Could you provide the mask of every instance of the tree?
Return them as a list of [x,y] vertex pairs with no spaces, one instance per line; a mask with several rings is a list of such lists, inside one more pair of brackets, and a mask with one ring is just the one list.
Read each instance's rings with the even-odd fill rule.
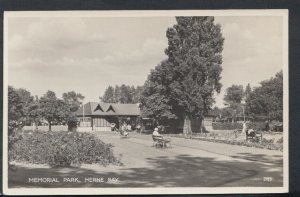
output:
[[24,124],[24,113],[22,100],[18,93],[17,92],[12,86],[8,86],[8,149],[10,150],[15,142],[19,140],[19,138],[16,134],[16,130],[21,128]]
[[240,104],[244,97],[244,93],[243,86],[241,85],[232,85],[232,86],[227,88],[226,93],[224,97],[225,105],[229,105],[227,106],[233,107],[233,105]]
[[255,87],[251,92],[246,100],[246,113],[254,119],[266,120],[264,119],[272,120],[276,120],[283,121],[283,77],[282,70],[276,74],[276,76],[271,78],[272,79],[266,80],[261,82],[259,87]]
[[144,90],[141,97],[141,104],[143,115],[159,120],[178,119],[180,114],[175,112],[176,106],[171,104],[172,100],[170,93],[171,89],[167,87],[172,83],[172,72],[171,74],[172,65],[168,61],[164,61],[157,66],[151,72],[147,80],[144,85]]
[[115,89],[111,86],[107,86],[109,87],[105,90],[103,97],[100,97],[100,100],[103,102],[112,103],[116,103],[115,93]]
[[[175,116],[179,118],[185,117],[185,127],[184,132],[191,132],[191,120],[196,119],[201,122],[204,114],[208,111],[214,102],[213,94],[215,92],[219,93],[221,89],[220,76],[221,70],[222,54],[224,38],[222,37],[220,25],[214,25],[214,17],[176,17],[177,24],[167,30],[168,46],[165,52],[169,58],[159,66],[151,73],[146,82],[143,97],[143,108],[147,111],[151,111],[151,107],[159,113],[167,114],[167,118]],[[147,100],[155,100],[164,104],[158,105],[166,112],[163,112]],[[170,79],[165,82],[155,82],[155,78],[165,78]],[[200,130],[201,125],[197,125],[199,127],[192,129],[196,132]],[[151,99],[146,97],[152,95]]]
[[245,98],[247,98],[250,94],[252,90],[250,84],[248,83],[246,87],[244,95],[245,95]]
[[84,98],[85,98],[82,94],[78,93],[75,92],[75,91],[71,91],[66,93],[65,94],[64,92],[62,96],[65,103],[67,103],[69,105],[71,113],[72,112],[76,112],[79,108],[82,103]]
[[142,90],[142,88],[141,86],[137,86],[137,89],[136,87],[123,84],[119,87],[120,86],[116,85],[115,88],[109,85],[106,89],[103,96],[101,97],[99,97],[102,102],[113,103],[138,103],[139,101]]
[[134,95],[133,102],[136,103],[140,103],[141,93],[142,95],[143,90],[143,86],[137,86],[133,95]]
[[30,103],[29,109],[29,113],[28,115],[30,119],[31,122],[32,120],[35,124],[35,126],[36,128],[34,129],[38,130],[38,124],[41,118],[40,113],[40,111],[39,98],[36,96],[31,104]]
[[243,107],[241,102],[244,98],[245,94],[242,85],[232,85],[232,86],[227,88],[226,93],[224,97],[225,105],[228,106],[223,109],[223,114],[225,117],[229,117],[232,118],[232,121],[235,122],[238,115],[242,114]]
[[41,97],[39,101],[40,115],[45,119],[46,119],[49,125],[49,131],[51,131],[51,126],[52,122],[61,122],[65,120],[67,120],[70,115],[71,114],[70,109],[68,104],[62,100],[57,98],[54,92],[49,90],[45,95]]
[[11,134],[18,126],[23,124],[24,115],[24,111],[23,107],[24,105],[22,101],[22,99],[17,92],[12,86],[9,86],[8,89],[8,126],[9,134]]
[[132,103],[132,100],[130,92],[130,87],[125,85],[126,84],[122,84],[120,88],[120,95],[119,102],[122,103]]
[[16,89],[17,94],[18,94],[21,99],[24,115],[24,123],[33,120],[31,114],[31,107],[34,103],[34,98],[29,91],[23,88],[19,88],[21,89]]

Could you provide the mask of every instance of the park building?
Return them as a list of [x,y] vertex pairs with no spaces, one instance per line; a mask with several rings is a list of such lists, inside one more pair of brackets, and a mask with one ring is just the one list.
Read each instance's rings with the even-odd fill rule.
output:
[[[137,130],[144,132],[152,132],[155,126],[161,125],[165,125],[164,128],[165,128],[163,132],[182,133],[184,120],[178,119],[172,119],[165,121],[155,122],[155,120],[151,118],[144,116],[141,111],[139,104],[108,103],[98,102],[88,102],[80,107],[76,112],[77,119],[79,124],[77,130],[82,131],[111,131],[113,124],[119,130],[123,124],[131,125],[132,131]],[[213,118],[209,116],[204,118],[203,123],[206,128],[210,130],[212,129]],[[192,126],[200,122],[196,120],[192,121]],[[136,129],[139,125],[140,129]]]
[[78,125],[80,129],[96,131],[111,131],[111,125],[115,125],[118,129],[124,123],[132,125],[133,127],[139,124],[141,116],[141,112],[138,104],[130,104],[112,103],[108,103],[88,102],[82,106],[76,111],[76,115],[80,124]]

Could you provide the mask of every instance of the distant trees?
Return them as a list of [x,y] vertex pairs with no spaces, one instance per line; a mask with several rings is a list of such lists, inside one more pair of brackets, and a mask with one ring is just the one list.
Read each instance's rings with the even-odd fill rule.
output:
[[[262,81],[258,87],[251,88],[250,84],[248,84],[243,92],[243,85],[233,85],[227,89],[224,98],[224,100],[226,107],[221,109],[221,113],[223,117],[231,118],[234,122],[237,115],[242,115],[243,107],[245,115],[253,120],[260,120],[258,121],[267,120],[275,120],[282,121],[283,117],[283,75],[282,71],[279,71],[274,78],[273,76],[271,79]],[[240,102],[245,100],[245,103]]]
[[244,98],[245,94],[244,89],[242,85],[232,85],[232,86],[227,88],[226,91],[224,98],[225,103],[226,107],[223,110],[223,115],[228,117],[229,116],[231,117],[233,122],[236,121],[236,117],[242,113],[243,107],[242,101]]
[[51,126],[53,122],[58,123],[68,122],[68,120],[75,117],[74,113],[79,107],[84,97],[79,93],[72,91],[62,94],[63,99],[59,99],[53,91],[47,91],[45,95],[40,98],[32,96],[28,90],[22,88],[16,89],[9,85],[8,90],[8,110],[9,130],[17,129],[15,128],[19,127],[20,128],[24,126],[26,122],[34,122],[36,126],[44,119],[48,122],[49,126],[49,131],[51,131]]
[[245,94],[244,93],[243,86],[241,85],[232,85],[232,86],[227,88],[226,92],[224,97],[225,105],[232,106],[236,104],[240,104],[243,99]]
[[99,97],[99,98],[102,102],[111,103],[139,103],[141,93],[143,89],[143,87],[142,86],[138,86],[136,87],[123,84],[120,86],[116,85],[115,87],[109,86],[106,89],[103,95],[104,96]]
[[248,115],[254,119],[261,119],[276,120],[283,121],[283,74],[280,70],[275,76],[268,80],[262,81],[258,87],[253,88],[246,100],[246,111],[247,115]]
[[[222,54],[224,38],[222,37],[220,25],[214,23],[214,17],[176,17],[177,24],[167,30],[168,46],[165,52],[169,58],[164,61],[151,72],[145,84],[142,101],[142,109],[156,117],[177,118],[185,118],[184,132],[188,133],[192,132],[190,120],[195,119],[201,123],[203,116],[208,110],[214,102],[213,92],[219,93],[221,88],[220,77],[221,70],[222,58]],[[198,133],[201,125],[198,125],[193,131]]]
[[69,92],[63,93],[62,97],[64,101],[68,106],[69,104],[70,111],[72,112],[76,112],[79,108],[82,103],[84,98],[85,98],[82,94],[78,93],[74,92],[76,91],[71,91]]
[[62,121],[67,119],[70,114],[70,107],[63,101],[65,100],[59,99],[57,98],[55,93],[54,92],[49,90],[46,94],[41,97],[39,101],[39,106],[40,116],[46,120],[47,120],[49,128],[49,131],[51,131],[51,126],[53,121],[58,122],[62,122]]
[[245,89],[245,91],[244,95],[246,99],[247,99],[250,94],[252,90],[250,84],[248,83]]
[[108,86],[104,93],[105,94],[101,97],[100,98],[101,101],[103,102],[112,103],[116,103],[116,102],[118,99],[116,95],[118,95],[119,88],[117,85],[116,88],[112,87],[113,86]]
[[8,89],[8,126],[9,134],[11,134],[19,125],[19,123],[23,121],[25,115],[24,110],[24,105],[22,99],[15,89],[11,86],[9,86]]

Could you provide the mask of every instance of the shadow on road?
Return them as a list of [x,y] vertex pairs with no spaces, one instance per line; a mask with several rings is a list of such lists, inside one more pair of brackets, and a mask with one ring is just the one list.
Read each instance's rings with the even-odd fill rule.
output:
[[259,154],[245,153],[238,153],[238,155],[236,156],[232,156],[233,158],[244,159],[246,160],[259,162],[270,163],[276,165],[283,165],[283,157],[278,155],[273,156],[271,157],[267,155],[263,154]]
[[[257,155],[246,153],[238,157],[248,159],[241,161],[234,159],[231,161],[219,161],[212,158],[200,157],[193,157],[186,154],[175,157],[169,157],[163,156],[161,157],[147,158],[150,167],[138,168],[131,168],[125,167],[116,171],[106,172],[100,170],[105,167],[99,166],[99,169],[94,170],[83,168],[33,168],[18,166],[17,171],[9,171],[9,187],[35,187],[52,188],[57,187],[61,188],[76,187],[162,187],[213,187],[222,186],[225,184],[230,184],[230,186],[282,186],[282,162],[272,160],[261,154]],[[29,183],[27,178],[57,178],[61,183]],[[103,177],[105,182],[101,183],[93,182],[85,182],[85,178],[90,178],[92,177]],[[78,177],[81,183],[73,183],[63,182],[63,177]],[[267,183],[262,181],[261,173],[264,176],[274,177],[275,182]],[[105,180],[109,178],[118,178],[118,183],[109,183]],[[257,157],[263,158],[267,165],[261,162],[255,162]]]

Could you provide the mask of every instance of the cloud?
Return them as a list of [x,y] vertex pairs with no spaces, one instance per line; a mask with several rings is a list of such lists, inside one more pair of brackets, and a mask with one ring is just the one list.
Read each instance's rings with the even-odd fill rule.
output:
[[[147,75],[150,69],[155,67],[162,60],[166,58],[164,54],[164,50],[167,44],[164,40],[160,40],[152,38],[148,38],[150,39],[146,39],[139,49],[135,49],[131,51],[118,51],[112,54],[107,55],[101,58],[101,57],[64,56],[58,57],[48,60],[40,58],[34,57],[30,57],[23,59],[19,61],[11,62],[9,66],[15,71],[24,70],[29,70],[35,75],[39,74],[48,77],[53,77],[58,73],[65,72],[80,73],[84,72],[99,73],[104,71],[108,75],[115,75],[119,72],[119,77],[133,77],[137,74],[143,75],[144,79]],[[71,74],[74,75],[79,75],[77,74]]]
[[[159,59],[163,60],[165,58],[164,51],[164,50],[167,46],[167,42],[163,40],[153,39],[155,38],[150,38],[146,40],[145,41],[141,48],[130,51],[116,52],[113,54],[108,55],[103,58],[103,62],[114,65],[118,66],[123,64],[127,65],[132,64],[130,65],[143,64],[150,60],[150,61],[153,60],[157,61]],[[158,64],[159,62],[155,63]]]
[[[49,89],[53,90],[59,94],[64,91],[74,90],[83,93],[88,100],[96,100],[103,92],[108,85],[114,85],[122,83],[136,85],[142,85],[145,81],[150,70],[168,57],[163,53],[168,44],[165,34],[166,29],[176,22],[173,18],[157,17],[144,19],[140,18],[49,18],[15,19],[9,21],[10,25],[8,61],[9,65],[9,82],[17,87],[25,87],[39,95]],[[216,21],[221,24],[222,33],[225,39],[223,53],[222,92],[217,98],[217,103],[222,103],[223,95],[226,88],[234,84],[256,83],[271,76],[282,67],[282,47],[281,20],[271,17],[216,17]]]
[[9,41],[9,49],[21,51],[29,48],[43,50],[54,50],[75,47],[86,44],[103,41],[105,36],[98,32],[92,33],[88,33],[86,25],[82,19],[78,18],[43,18],[38,21],[29,24],[27,29],[22,35],[18,34],[13,35]]

